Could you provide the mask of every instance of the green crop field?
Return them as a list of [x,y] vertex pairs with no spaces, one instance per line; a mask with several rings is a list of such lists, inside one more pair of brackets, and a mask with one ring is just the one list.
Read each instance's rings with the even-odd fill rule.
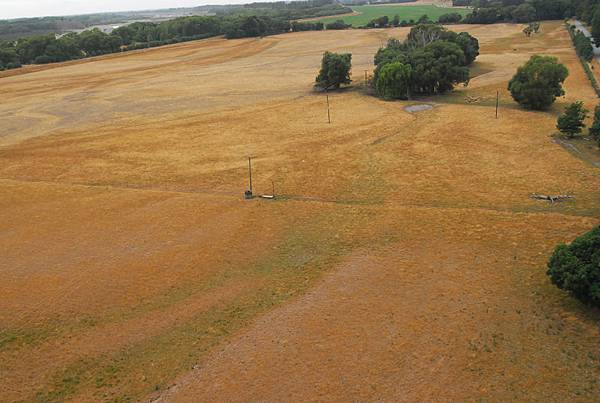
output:
[[392,5],[380,6],[371,5],[367,6],[355,6],[350,8],[359,13],[358,15],[334,16],[320,19],[319,22],[328,23],[341,19],[345,22],[351,24],[355,27],[363,26],[375,18],[387,15],[391,20],[395,15],[399,15],[401,21],[404,20],[408,21],[412,19],[415,20],[426,14],[431,19],[436,21],[441,15],[454,12],[465,16],[472,11],[464,8],[453,8],[441,7],[430,5],[409,6],[403,5]]

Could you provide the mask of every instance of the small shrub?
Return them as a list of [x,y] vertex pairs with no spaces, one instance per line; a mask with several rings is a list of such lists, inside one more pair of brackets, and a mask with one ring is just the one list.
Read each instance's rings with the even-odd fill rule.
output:
[[378,95],[385,99],[408,99],[410,92],[410,83],[412,70],[410,65],[395,61],[382,66],[378,73],[375,87]]

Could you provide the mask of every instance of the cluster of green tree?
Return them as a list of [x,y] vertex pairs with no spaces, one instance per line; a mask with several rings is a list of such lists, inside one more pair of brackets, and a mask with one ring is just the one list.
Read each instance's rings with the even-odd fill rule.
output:
[[58,38],[53,34],[29,37],[13,42],[3,41],[0,45],[0,69],[14,68],[24,64],[43,64],[77,59],[88,56],[92,56],[115,52],[120,49],[121,42],[118,37],[105,34],[95,28],[94,30],[85,31],[80,34],[70,33]]
[[110,35],[120,38],[121,44],[127,46],[133,43],[157,42],[163,42],[172,39],[193,38],[199,36],[214,36],[223,33],[224,29],[224,19],[212,16],[192,16],[177,18],[159,23],[147,22],[139,22],[117,28]]
[[351,83],[350,75],[351,67],[351,54],[340,54],[329,52],[325,52],[322,58],[321,68],[315,82],[316,87],[323,90],[338,89],[342,85]]
[[379,17],[372,20],[368,23],[366,25],[367,28],[384,28],[388,27],[393,26],[395,27],[399,25],[400,21],[399,22],[399,17],[397,14],[391,21],[387,15],[386,15]]
[[229,19],[225,19],[223,22],[223,30],[226,38],[230,39],[248,37],[259,37],[277,34],[291,31],[291,23],[286,20],[264,16],[236,16]]
[[556,248],[548,263],[548,269],[547,274],[550,278],[551,282],[559,288],[569,292],[575,297],[585,303],[592,306],[600,307],[600,225],[589,232],[577,238],[568,245],[562,244]]
[[569,73],[566,67],[558,62],[558,59],[554,57],[534,55],[530,59],[526,64],[518,68],[517,72],[509,82],[508,88],[514,100],[526,108],[536,110],[543,110],[548,108],[555,101],[556,97],[564,95],[564,91],[562,85]]
[[16,51],[14,42],[0,41],[0,71],[7,69],[17,68],[21,66],[21,62],[19,57]]
[[600,5],[600,0],[571,0],[573,5],[574,12],[573,15],[584,21],[584,22],[588,24],[592,24],[595,15]]
[[590,39],[580,31],[576,30],[574,26],[570,26],[572,40],[575,47],[576,52],[584,61],[588,62],[592,61],[594,54],[592,43]]
[[352,25],[350,24],[346,24],[342,19],[326,24],[325,27],[328,30],[342,30],[347,29],[352,27]]
[[[426,15],[422,15],[417,21],[413,19],[401,21],[399,15],[395,15],[391,21],[388,16],[382,16],[374,19],[367,23],[365,27],[368,28],[376,28],[399,27],[406,27],[424,24],[431,24],[435,23]],[[461,22],[462,16],[457,13],[448,13],[450,14],[445,14],[439,17],[438,22],[441,24],[451,24]]]
[[405,42],[394,39],[389,40],[386,47],[379,49],[374,60],[376,68],[372,82],[377,94],[384,99],[407,99],[414,95],[427,95],[443,93],[453,89],[455,85],[469,82],[469,67],[479,54],[479,44],[477,39],[465,32],[457,33],[450,31],[439,25],[431,24],[423,24],[412,28]]
[[593,59],[594,51],[591,40],[582,33],[576,30],[574,26],[566,23],[567,28],[576,50],[585,73],[598,97],[600,97],[600,87],[590,67],[589,62]]
[[314,23],[310,22],[306,22],[294,21],[291,23],[291,27],[292,31],[296,32],[305,31],[319,31],[324,29],[324,24],[321,22],[316,22]]
[[564,19],[576,14],[576,10],[581,9],[580,3],[588,0],[477,0],[454,0],[453,4],[459,6],[474,6],[473,12],[465,17],[464,21],[467,23],[478,24],[490,24],[498,22],[517,22],[522,23],[534,21]]
[[459,23],[462,19],[462,15],[458,13],[448,13],[441,15],[438,19],[438,23],[443,24],[452,24]]

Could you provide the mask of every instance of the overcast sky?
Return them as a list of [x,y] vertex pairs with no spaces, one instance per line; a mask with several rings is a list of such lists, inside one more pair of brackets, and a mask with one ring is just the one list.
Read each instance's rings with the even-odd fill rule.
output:
[[6,19],[24,17],[67,15],[114,11],[121,11],[154,9],[195,6],[207,4],[222,4],[247,3],[259,0],[0,0],[0,19]]

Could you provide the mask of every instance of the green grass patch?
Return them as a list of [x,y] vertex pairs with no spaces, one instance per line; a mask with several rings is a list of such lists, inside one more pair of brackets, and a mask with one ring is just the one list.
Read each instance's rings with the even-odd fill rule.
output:
[[432,20],[436,22],[441,15],[449,13],[456,13],[460,14],[464,17],[472,11],[462,8],[455,8],[441,7],[430,5],[408,6],[396,6],[392,5],[380,6],[369,5],[367,6],[357,6],[351,7],[354,11],[359,13],[358,15],[344,16],[333,16],[318,20],[326,24],[338,20],[342,19],[345,23],[350,24],[354,27],[359,27],[364,26],[373,19],[387,15],[391,20],[395,15],[399,15],[400,21],[404,20],[408,21],[412,20],[417,21],[422,15],[426,15]]

